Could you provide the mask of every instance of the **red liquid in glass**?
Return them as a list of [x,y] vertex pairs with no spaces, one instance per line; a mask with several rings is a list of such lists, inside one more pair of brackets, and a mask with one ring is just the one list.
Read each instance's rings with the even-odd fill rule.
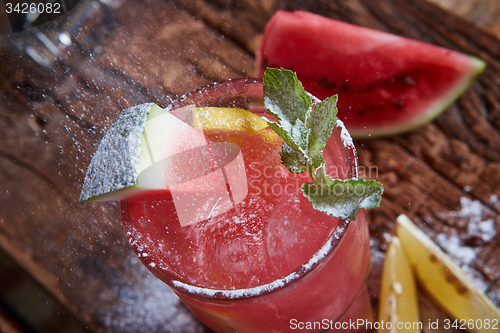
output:
[[[364,212],[360,211],[357,221],[340,220],[314,210],[300,190],[300,184],[310,180],[308,174],[294,175],[282,165],[280,157],[281,140],[268,128],[255,135],[243,135],[221,132],[216,136],[211,133],[212,138],[234,141],[240,145],[244,163],[248,193],[244,200],[228,211],[191,225],[181,226],[169,190],[150,192],[148,198],[144,197],[122,203],[123,226],[131,243],[142,262],[158,277],[170,285],[191,310],[207,325],[219,332],[279,332],[284,331],[319,332],[334,328],[341,332],[361,332],[366,330],[360,321],[352,325],[357,320],[371,320],[371,309],[365,283],[369,268],[369,237]],[[328,172],[335,177],[346,178],[354,176],[356,172],[352,157],[338,137],[331,139],[324,152]],[[186,161],[185,168],[197,168],[197,161]]]

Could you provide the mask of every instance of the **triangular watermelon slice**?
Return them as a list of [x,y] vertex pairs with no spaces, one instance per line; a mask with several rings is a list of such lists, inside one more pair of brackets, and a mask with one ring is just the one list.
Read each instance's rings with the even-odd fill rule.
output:
[[473,81],[485,68],[485,63],[479,59],[440,47],[382,32],[345,23],[304,11],[289,12],[277,11],[266,26],[260,49],[257,53],[257,62],[258,70],[261,76],[266,67],[286,68],[295,72],[307,91],[321,100],[338,93],[339,118],[343,120],[351,135],[355,138],[386,136],[409,131],[427,123],[438,115],[466,90]]

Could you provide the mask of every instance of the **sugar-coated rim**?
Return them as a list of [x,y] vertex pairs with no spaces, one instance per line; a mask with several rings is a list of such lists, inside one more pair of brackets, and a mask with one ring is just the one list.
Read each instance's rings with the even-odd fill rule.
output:
[[[197,297],[205,299],[222,300],[235,300],[255,298],[267,294],[278,291],[290,284],[306,276],[316,268],[324,259],[333,254],[346,233],[352,221],[347,219],[339,219],[338,225],[333,228],[330,236],[325,242],[323,246],[311,257],[309,261],[296,270],[284,277],[275,280],[269,283],[250,288],[226,290],[220,289],[213,289],[191,285],[173,278],[166,282],[170,285],[177,291],[192,297]],[[172,102],[165,110],[169,111],[190,105],[206,98],[207,92],[217,91],[219,89],[223,89],[235,84],[254,85],[263,85],[262,79],[256,78],[237,78],[216,82],[197,89],[181,96]],[[352,163],[356,174],[352,177],[357,177],[359,171],[356,150],[353,145],[349,145],[349,141],[352,143],[350,136],[341,121],[338,121],[336,127],[339,127],[342,142],[352,154]],[[243,94],[247,91],[240,91],[234,90],[235,94]]]
[[[231,79],[214,82],[203,87],[194,90],[188,93],[182,95],[173,101],[167,108],[168,109],[175,108],[184,103],[188,99],[198,94],[202,94],[205,91],[210,90],[214,90],[219,89],[225,86],[230,86],[228,85],[236,83],[257,84],[263,84],[263,80],[259,78],[237,78],[235,79]],[[199,96],[202,97],[204,96]]]
[[192,285],[173,279],[170,281],[171,285],[189,295],[207,299],[228,300],[234,300],[254,298],[280,290],[290,284],[304,277],[315,269],[321,262],[325,258],[333,254],[338,245],[347,231],[347,229],[351,223],[351,220],[340,220],[339,224],[333,230],[332,234],[319,251],[314,254],[308,262],[295,271],[284,277],[269,283],[250,288],[227,290],[206,288]]

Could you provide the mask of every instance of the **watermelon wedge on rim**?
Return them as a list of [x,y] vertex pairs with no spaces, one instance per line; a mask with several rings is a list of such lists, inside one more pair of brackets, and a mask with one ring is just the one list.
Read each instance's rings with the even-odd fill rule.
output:
[[267,67],[286,68],[295,72],[307,91],[321,100],[338,93],[339,117],[354,138],[377,137],[396,134],[412,130],[430,121],[441,113],[462,94],[485,68],[485,63],[480,59],[440,47],[414,40],[342,22],[304,11],[289,12],[277,11],[266,25],[263,38],[257,56],[258,73],[261,75]]

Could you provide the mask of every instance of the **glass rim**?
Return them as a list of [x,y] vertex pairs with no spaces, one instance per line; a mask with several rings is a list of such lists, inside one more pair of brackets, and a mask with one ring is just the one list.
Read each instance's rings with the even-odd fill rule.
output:
[[203,92],[209,89],[211,90],[215,90],[219,88],[222,88],[231,84],[238,83],[263,84],[263,80],[260,78],[233,78],[230,79],[213,82],[204,86],[191,91],[176,98],[167,106],[166,110],[174,109],[183,103],[190,98],[194,97],[194,96]]
[[177,291],[192,296],[204,299],[219,300],[228,300],[232,301],[250,299],[263,296],[271,293],[278,292],[289,285],[305,277],[312,272],[328,257],[333,254],[342,240],[353,220],[345,219],[340,219],[338,224],[333,228],[330,236],[320,249],[311,257],[309,261],[296,270],[284,277],[275,280],[271,282],[254,287],[237,289],[215,289],[204,287],[195,286],[172,278],[168,283]]
[[[184,282],[172,277],[166,282],[176,291],[190,296],[204,299],[219,300],[237,300],[250,299],[279,291],[289,285],[299,280],[315,270],[325,259],[334,253],[353,221],[348,219],[338,219],[338,224],[332,229],[328,238],[319,250],[312,255],[309,261],[294,271],[285,276],[268,283],[249,288],[231,289],[216,289],[197,286]],[[207,91],[214,92],[220,89],[224,89],[234,84],[253,85],[263,85],[263,80],[259,78],[236,78],[215,82],[196,89],[179,97],[170,103],[166,110],[171,111],[201,102],[207,97]],[[353,160],[350,164],[354,167],[356,174],[352,176],[358,176],[358,165],[356,149],[352,147]],[[345,129],[343,124],[340,120],[335,128],[339,127],[339,135],[342,135]],[[225,93],[243,94],[252,92],[236,90]]]

